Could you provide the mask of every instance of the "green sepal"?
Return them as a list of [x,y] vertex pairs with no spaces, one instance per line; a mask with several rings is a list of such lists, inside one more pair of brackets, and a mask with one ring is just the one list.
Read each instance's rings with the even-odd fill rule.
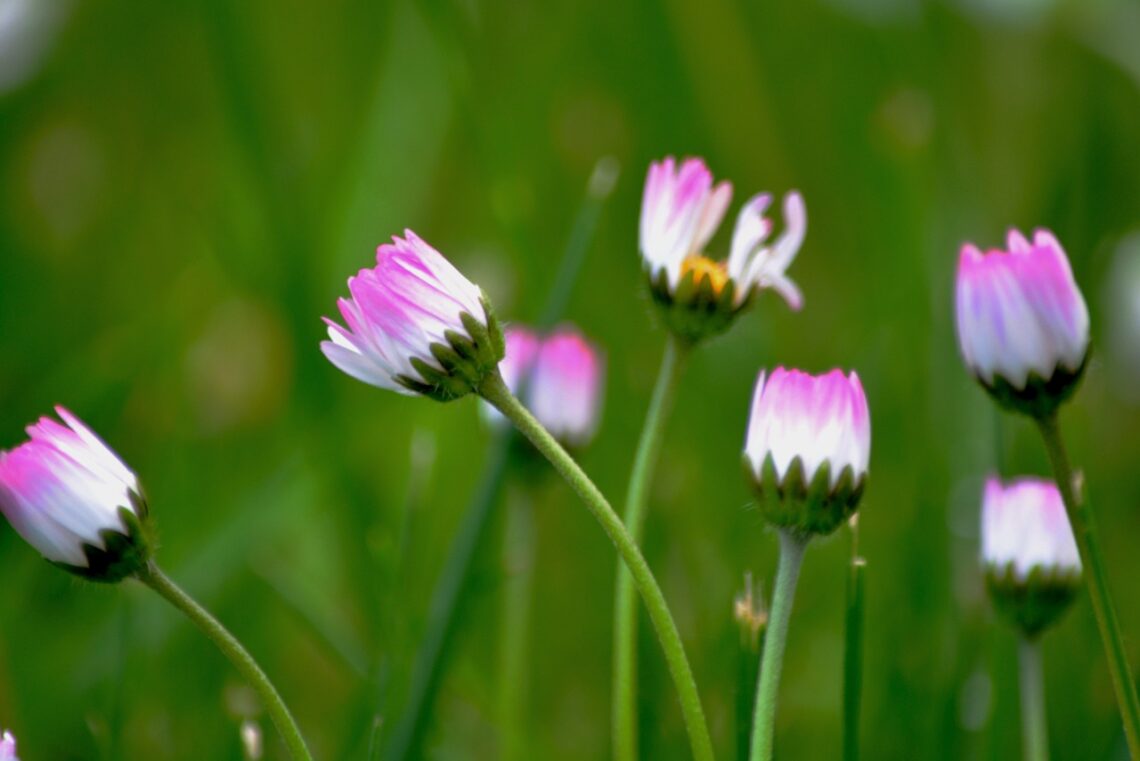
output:
[[792,460],[782,481],[778,476],[772,455],[767,454],[757,475],[746,455],[743,460],[745,471],[753,487],[759,511],[767,523],[776,527],[790,530],[801,537],[824,536],[832,533],[854,513],[862,496],[866,480],[865,476],[856,482],[853,468],[849,465],[842,470],[834,486],[830,484],[830,462],[824,462],[807,483],[802,459],[798,456]]
[[1091,350],[1085,356],[1079,367],[1074,370],[1067,369],[1059,364],[1048,379],[1044,379],[1034,371],[1030,371],[1024,388],[1019,389],[1003,377],[995,374],[992,382],[988,383],[979,377],[979,382],[994,399],[1004,408],[1040,419],[1052,416],[1060,405],[1074,393],[1087,367]]
[[679,339],[690,345],[724,332],[730,327],[738,314],[748,307],[751,302],[754,289],[738,304],[736,300],[736,282],[729,278],[719,293],[714,290],[711,279],[705,274],[697,282],[692,269],[682,276],[675,289],[670,289],[666,271],[662,269],[655,277],[651,272],[647,272],[650,295],[666,328]]
[[437,342],[428,347],[435,365],[423,358],[414,357],[409,361],[419,377],[404,375],[396,376],[395,380],[407,389],[442,402],[455,400],[475,391],[488,376],[495,371],[506,350],[502,331],[485,296],[481,299],[486,325],[465,311],[459,317],[467,335],[457,331],[445,331],[446,344]]
[[469,387],[476,385],[481,376],[477,374],[477,366],[469,360],[463,358],[454,348],[438,343],[434,343],[429,347],[433,356],[442,367],[447,375],[460,379]]
[[1027,579],[1018,578],[1011,563],[1004,567],[987,566],[985,576],[987,589],[995,608],[1000,616],[1031,638],[1035,637],[1058,620],[1070,606],[1079,591],[1081,584],[1080,571],[1073,569],[1047,569],[1039,566],[1032,568]]
[[124,506],[118,507],[118,515],[122,525],[122,531],[110,528],[100,531],[99,535],[103,542],[103,547],[86,543],[81,544],[87,561],[86,566],[77,566],[49,560],[54,565],[91,581],[106,583],[115,583],[141,572],[151,560],[153,543],[148,519],[149,512],[144,498],[131,492],[131,500],[134,510]]

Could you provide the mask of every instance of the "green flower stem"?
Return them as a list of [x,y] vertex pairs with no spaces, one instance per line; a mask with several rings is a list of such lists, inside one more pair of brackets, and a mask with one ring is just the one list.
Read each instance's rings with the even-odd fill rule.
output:
[[843,698],[843,727],[844,761],[859,761],[859,726],[862,674],[866,560],[854,553],[849,568],[847,586],[847,600],[845,630]]
[[1023,731],[1023,753],[1025,761],[1048,761],[1049,756],[1048,749],[1047,727],[1045,717],[1044,686],[1042,658],[1039,641],[1022,636],[1019,641],[1019,665],[1021,708],[1021,716]]
[[1078,547],[1086,582],[1108,661],[1130,753],[1132,759],[1140,759],[1140,703],[1125,653],[1116,612],[1108,588],[1107,574],[1096,533],[1093,513],[1075,486],[1074,475],[1058,427],[1056,414],[1038,419],[1038,423]]
[[782,528],[779,532],[780,547],[779,560],[761,663],[755,704],[750,757],[750,761],[771,761],[774,742],[774,727],[778,688],[793,600],[804,553],[808,540]]
[[[614,661],[612,695],[612,729],[615,761],[636,761],[638,748],[636,683],[637,651],[637,606],[633,579],[625,566],[619,566],[616,580],[614,622]],[[625,525],[634,542],[640,546],[644,527],[650,481],[659,457],[665,425],[670,412],[683,365],[684,352],[671,336],[666,343],[658,375],[636,452],[628,486],[623,517]]]
[[642,596],[661,643],[679,698],[695,761],[710,761],[714,758],[711,740],[694,679],[676,626],[660,588],[647,564],[626,528],[607,500],[572,458],[510,392],[498,373],[493,373],[485,379],[480,390],[481,395],[504,414],[547,459],[577,493],[611,539],[632,575],[634,583]]
[[164,574],[153,561],[137,575],[141,581],[155,591],[188,617],[226,656],[259,695],[266,709],[289,750],[291,757],[300,761],[311,761],[312,757],[297,725],[280,695],[269,679],[252,657],[229,631],[223,625]]
[[530,612],[532,607],[536,537],[532,502],[529,494],[515,494],[508,498],[502,551],[505,580],[503,587],[498,689],[498,706],[500,733],[500,758],[504,761],[524,761],[533,757],[528,748],[528,724],[525,715],[529,679],[527,664],[530,651]]

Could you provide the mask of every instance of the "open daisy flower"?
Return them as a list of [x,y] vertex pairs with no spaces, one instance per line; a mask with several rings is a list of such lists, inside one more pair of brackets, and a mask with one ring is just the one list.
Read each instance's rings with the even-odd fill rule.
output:
[[769,241],[775,225],[765,214],[773,199],[767,192],[751,197],[738,213],[727,260],[713,260],[703,250],[721,224],[732,198],[732,186],[727,180],[714,184],[711,172],[700,158],[687,158],[678,165],[672,156],[651,164],[644,191],[640,222],[640,248],[654,299],[662,308],[667,326],[680,338],[692,342],[724,331],[760,290],[770,288],[778,292],[793,309],[799,310],[803,301],[801,291],[785,273],[803,242],[806,229],[806,209],[798,191],[789,192],[782,203],[786,229],[773,241]]

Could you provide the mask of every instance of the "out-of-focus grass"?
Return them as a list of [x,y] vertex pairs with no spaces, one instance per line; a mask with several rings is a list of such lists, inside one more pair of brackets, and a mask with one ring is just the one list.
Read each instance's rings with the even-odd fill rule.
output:
[[[950,303],[957,247],[964,238],[996,245],[1007,226],[1050,225],[1067,247],[1092,309],[1096,360],[1062,423],[1091,490],[1132,662],[1140,665],[1140,591],[1131,539],[1140,528],[1140,411],[1133,353],[1136,247],[1121,246],[1140,221],[1140,61],[1134,48],[1140,18],[1126,2],[831,2],[752,5],[721,0],[614,3],[223,3],[164,5],[48,0],[9,7],[58,9],[17,81],[10,44],[0,50],[0,446],[19,442],[22,426],[60,401],[88,420],[142,474],[160,524],[163,562],[245,640],[290,701],[320,758],[363,758],[381,688],[399,701],[444,554],[481,469],[488,444],[471,400],[444,406],[378,392],[339,374],[320,356],[321,318],[386,236],[413,226],[488,290],[504,319],[537,320],[585,180],[598,156],[614,154],[625,169],[566,313],[606,348],[609,373],[605,424],[583,463],[609,496],[621,494],[662,342],[642,288],[636,237],[641,173],[651,158],[700,153],[745,196],[799,187],[810,211],[808,240],[791,271],[808,301],[798,315],[768,296],[724,338],[700,349],[682,386],[653,497],[646,551],[677,614],[722,757],[731,758],[737,635],[730,604],[746,569],[767,581],[774,570],[774,541],[749,506],[738,464],[750,386],[760,366],[856,367],[870,394],[875,443],[859,541],[871,567],[867,590],[862,751],[870,759],[1011,758],[1019,751],[1013,636],[996,626],[976,571],[978,494],[985,473],[1047,472],[1036,434],[1020,420],[996,415],[957,360]],[[0,528],[0,723],[15,728],[27,759],[240,758],[238,727],[250,701],[224,660],[185,623],[139,588],[83,585],[48,567],[7,528]],[[535,758],[603,758],[607,751],[613,550],[571,495],[555,487],[536,512],[538,539],[532,683]],[[846,543],[835,539],[810,548],[792,625],[777,735],[789,759],[838,754]],[[483,548],[425,747],[433,759],[493,756],[498,553]],[[1048,706],[1056,758],[1120,758],[1119,726],[1091,612],[1083,601],[1045,641]],[[650,627],[643,625],[642,714],[646,758],[685,758],[681,718]],[[434,457],[408,499],[414,441],[434,441]],[[271,757],[283,754],[266,725]]]

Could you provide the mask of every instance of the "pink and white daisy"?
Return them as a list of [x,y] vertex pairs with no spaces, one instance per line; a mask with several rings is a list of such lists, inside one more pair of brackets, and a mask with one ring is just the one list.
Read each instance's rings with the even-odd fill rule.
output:
[[[64,424],[46,416],[27,428],[30,440],[7,452],[0,452],[0,509],[17,532],[47,559],[87,576],[85,571],[107,577],[99,580],[116,580],[131,571],[131,567],[105,568],[104,563],[114,563],[124,558],[104,558],[101,553],[119,553],[120,548],[109,546],[110,535],[119,535],[137,541],[131,526],[124,524],[124,511],[140,521],[146,518],[145,502],[136,476],[105,443],[63,407],[55,407]],[[145,548],[135,548],[145,556]]]
[[378,248],[376,267],[363,269],[347,281],[351,299],[338,299],[338,306],[347,328],[327,319],[329,339],[320,345],[325,355],[337,368],[364,382],[404,394],[423,393],[446,399],[467,394],[482,375],[492,371],[502,355],[501,337],[479,288],[463,276],[446,258],[408,229],[404,239],[398,238]]
[[1003,380],[1016,392],[1026,391],[1032,375],[1045,384],[1060,375],[1075,377],[1080,372],[1089,351],[1089,313],[1064,251],[1052,232],[1037,229],[1031,243],[1016,229],[1008,233],[1008,251],[996,249],[983,252],[969,242],[963,246],[959,260],[956,291],[956,318],[959,346],[967,367],[989,388]]
[[806,229],[806,212],[801,195],[793,190],[784,197],[785,230],[775,241],[768,243],[774,224],[764,215],[771,202],[770,194],[757,194],[745,203],[738,215],[727,261],[712,260],[704,254],[704,249],[724,218],[732,197],[732,185],[725,180],[714,185],[712,175],[702,159],[686,158],[679,166],[672,156],[650,165],[644,191],[640,221],[640,246],[643,259],[651,280],[655,282],[663,275],[670,291],[675,292],[686,273],[692,272],[695,281],[707,276],[714,294],[719,294],[728,282],[733,282],[735,305],[740,307],[755,289],[773,288],[795,309],[802,307],[802,295],[799,289],[785,274],[803,241]]
[[804,488],[811,484],[818,470],[825,464],[829,466],[829,487],[834,488],[845,470],[850,468],[854,484],[860,483],[868,472],[871,438],[870,421],[867,400],[858,376],[854,371],[847,375],[837,369],[819,376],[778,367],[769,376],[761,371],[755,387],[745,447],[746,459],[756,478],[762,479],[765,460],[771,458],[778,482],[787,488],[786,477],[794,461],[799,460],[802,466]]

